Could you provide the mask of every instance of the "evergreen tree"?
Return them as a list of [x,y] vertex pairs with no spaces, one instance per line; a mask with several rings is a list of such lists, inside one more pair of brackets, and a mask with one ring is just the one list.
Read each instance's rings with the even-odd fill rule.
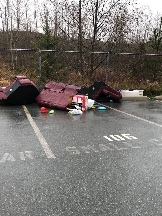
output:
[[36,39],[37,39],[37,46],[42,50],[41,53],[41,61],[42,65],[41,66],[43,77],[46,76],[44,77],[48,79],[52,79],[56,78],[56,71],[60,65],[59,63],[59,59],[57,58],[55,54],[55,50],[57,43],[57,38],[52,35],[52,31],[50,30],[49,21],[49,14],[47,9],[42,20],[43,22],[43,34],[39,34]]

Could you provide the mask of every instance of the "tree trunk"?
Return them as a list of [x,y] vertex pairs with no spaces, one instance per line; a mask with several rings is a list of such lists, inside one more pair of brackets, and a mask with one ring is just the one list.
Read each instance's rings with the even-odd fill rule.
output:
[[90,76],[91,78],[93,74],[94,60],[94,54],[96,39],[98,29],[97,31],[97,26],[98,16],[97,18],[98,10],[98,0],[97,0],[95,6],[95,13],[93,23],[94,28],[93,31],[93,35],[91,49],[91,53],[92,51],[91,56],[91,69]]
[[78,41],[79,53],[80,58],[79,56],[80,67],[80,71],[82,75],[84,75],[83,72],[84,74],[83,69],[83,45],[82,30],[82,10],[81,6],[82,8],[81,0],[79,0],[79,27],[78,25],[79,29]]

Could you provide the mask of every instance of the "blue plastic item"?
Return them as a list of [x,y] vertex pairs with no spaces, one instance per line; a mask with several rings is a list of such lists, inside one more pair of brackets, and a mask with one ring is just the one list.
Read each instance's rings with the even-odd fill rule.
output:
[[96,109],[101,110],[106,110],[106,107],[102,106],[100,106]]

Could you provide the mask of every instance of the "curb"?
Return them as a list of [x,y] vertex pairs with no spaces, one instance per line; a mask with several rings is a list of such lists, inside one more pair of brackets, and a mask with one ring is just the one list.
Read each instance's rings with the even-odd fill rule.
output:
[[162,100],[162,95],[158,96],[156,96],[155,95],[154,100]]
[[[148,100],[150,99],[146,96],[140,96],[142,97],[138,96],[136,97],[122,97],[121,101],[137,101]],[[161,98],[162,100],[162,95]]]

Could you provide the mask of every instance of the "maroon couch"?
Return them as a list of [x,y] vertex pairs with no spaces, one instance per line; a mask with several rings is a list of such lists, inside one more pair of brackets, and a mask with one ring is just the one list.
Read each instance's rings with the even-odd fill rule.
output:
[[36,101],[39,106],[43,106],[46,107],[59,109],[66,110],[71,103],[72,99],[72,97],[76,95],[79,91],[81,87],[80,86],[72,85],[60,82],[49,81],[45,86],[44,88],[36,98]]
[[39,95],[40,92],[39,91],[32,81],[30,80],[25,76],[16,76],[13,80],[10,85],[4,88],[2,87],[0,87],[0,101],[11,105],[20,105],[27,104],[35,102],[35,98]]

